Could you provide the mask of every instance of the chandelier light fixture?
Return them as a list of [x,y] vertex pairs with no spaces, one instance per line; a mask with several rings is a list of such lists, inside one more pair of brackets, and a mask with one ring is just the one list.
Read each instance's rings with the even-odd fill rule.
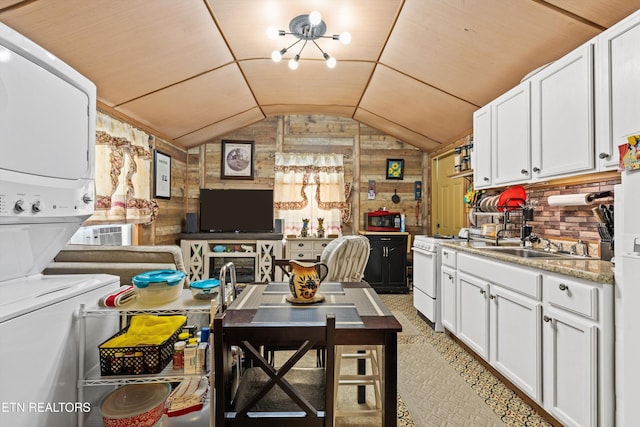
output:
[[339,35],[325,36],[326,30],[326,25],[318,11],[314,11],[309,14],[300,15],[292,19],[289,24],[289,33],[271,26],[267,30],[267,36],[271,39],[275,39],[280,36],[292,35],[298,39],[294,43],[287,47],[280,50],[273,51],[271,57],[274,62],[280,62],[285,54],[292,48],[301,42],[303,42],[301,47],[297,54],[289,60],[289,68],[293,70],[297,70],[301,55],[308,42],[312,42],[318,49],[321,53],[326,62],[327,67],[332,68],[336,67],[336,59],[332,57],[317,44],[316,40],[320,38],[326,38],[340,41],[345,45],[351,43],[351,33],[345,32]]

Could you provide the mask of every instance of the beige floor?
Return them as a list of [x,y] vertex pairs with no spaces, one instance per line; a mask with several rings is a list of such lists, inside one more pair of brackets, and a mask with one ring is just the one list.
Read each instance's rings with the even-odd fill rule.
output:
[[[398,338],[398,385],[399,399],[406,407],[408,414],[400,410],[398,416],[400,426],[432,427],[439,426],[453,427],[458,426],[550,426],[546,421],[448,336],[443,333],[437,333],[421,318],[416,314],[411,295],[381,295],[382,300],[393,311],[405,330]],[[370,426],[380,425],[373,422]]]
[[[491,427],[550,426],[546,421],[446,334],[436,332],[420,317],[416,314],[411,295],[383,294],[381,298],[404,327],[398,338],[398,427]],[[347,417],[337,419],[335,427],[372,427],[381,425],[380,417]],[[354,402],[354,387],[344,387],[339,391],[338,405],[343,408],[352,408],[358,404]],[[367,403],[363,407],[371,407],[375,401],[372,387],[367,387]],[[344,372],[355,372],[355,362],[351,361],[343,364]],[[303,363],[315,363],[315,357]]]

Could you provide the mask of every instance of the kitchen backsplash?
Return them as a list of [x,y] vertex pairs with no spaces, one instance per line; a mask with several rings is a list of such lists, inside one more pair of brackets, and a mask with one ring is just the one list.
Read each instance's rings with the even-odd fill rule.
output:
[[534,221],[529,222],[533,228],[534,233],[553,239],[574,241],[581,239],[593,244],[598,243],[600,239],[597,227],[598,221],[591,209],[600,204],[613,204],[613,197],[597,200],[593,205],[581,206],[549,206],[547,199],[553,195],[561,195],[607,191],[613,191],[615,185],[620,183],[620,176],[608,174],[605,179],[598,180],[576,184],[567,184],[549,185],[541,187],[532,187],[527,189],[529,199],[538,201]]

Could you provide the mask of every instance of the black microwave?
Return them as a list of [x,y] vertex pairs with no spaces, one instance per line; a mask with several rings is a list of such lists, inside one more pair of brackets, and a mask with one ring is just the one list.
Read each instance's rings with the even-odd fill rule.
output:
[[384,231],[397,232],[401,231],[401,214],[397,212],[391,212],[383,210],[376,211],[365,213],[365,227],[367,231]]

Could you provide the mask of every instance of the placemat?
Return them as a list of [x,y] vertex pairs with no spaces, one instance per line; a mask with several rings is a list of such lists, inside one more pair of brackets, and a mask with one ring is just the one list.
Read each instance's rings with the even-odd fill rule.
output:
[[[336,282],[328,282],[326,283],[321,283],[318,292],[324,295],[329,295],[331,294],[340,295],[344,294],[344,290],[341,284]],[[275,294],[290,294],[289,283],[269,283],[263,293],[264,295]]]
[[[374,290],[370,288],[344,288],[342,294],[326,294],[321,286],[319,293],[325,295],[325,302],[311,305],[310,307],[316,307],[326,305],[354,305],[359,316],[393,316],[391,312],[381,300]],[[285,300],[289,292],[284,293],[282,292],[264,293],[269,287],[276,284],[269,285],[248,285],[234,302],[227,310],[253,309],[258,309],[263,305],[277,304],[287,307],[295,306]]]
[[293,323],[297,325],[312,324],[325,324],[327,313],[334,313],[336,318],[336,326],[353,327],[365,327],[354,305],[350,304],[299,305],[285,304],[262,304],[258,309],[251,323]]

